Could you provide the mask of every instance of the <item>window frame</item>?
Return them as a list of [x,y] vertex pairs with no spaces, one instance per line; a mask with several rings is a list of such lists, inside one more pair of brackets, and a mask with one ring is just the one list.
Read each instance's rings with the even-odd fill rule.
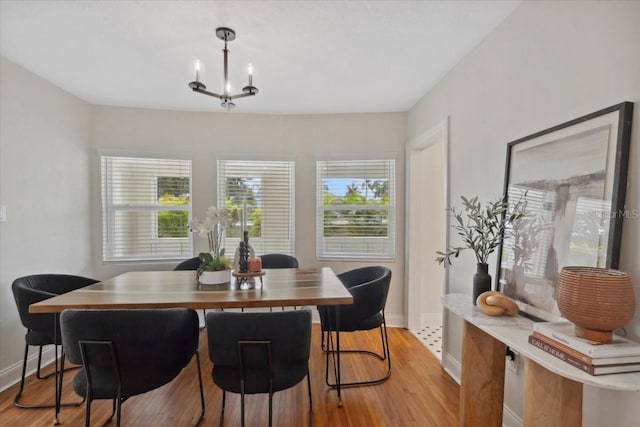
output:
[[[366,158],[356,158],[340,157],[324,158],[316,160],[316,258],[321,261],[325,260],[329,261],[333,260],[348,261],[378,260],[391,262],[395,261],[397,232],[396,222],[397,198],[396,156],[391,154],[371,155]],[[365,168],[368,162],[387,162],[388,174],[385,178],[389,181],[389,205],[375,205],[360,204],[342,205],[323,205],[324,193],[322,180],[330,177],[323,173],[324,165],[332,163],[360,163],[358,167]],[[328,250],[325,246],[324,225],[324,215],[326,211],[340,211],[358,209],[371,211],[375,210],[386,211],[388,220],[387,236],[381,237],[354,236],[348,238],[361,240],[361,242],[352,241],[362,248],[366,247],[368,243],[383,239],[387,241],[381,245],[384,249],[376,252],[372,252],[364,250],[358,251],[347,251],[339,252]],[[357,178],[352,176],[348,178],[361,179],[367,179],[367,177]],[[336,241],[345,237],[335,237]]]
[[[268,204],[261,203],[255,206],[262,210],[261,225],[261,237],[249,237],[249,243],[254,249],[257,255],[275,252],[295,256],[296,244],[295,234],[296,218],[295,200],[296,182],[296,163],[294,158],[270,157],[249,157],[223,156],[217,158],[216,165],[217,191],[217,203],[219,207],[226,206],[226,184],[228,178],[248,178],[259,179],[261,183],[261,191],[265,192],[262,187],[269,184],[268,175],[259,171],[268,170],[269,164],[278,163],[288,171],[281,176],[277,176],[277,179],[288,178],[288,191],[286,195],[287,204],[289,208],[289,223],[283,228],[283,232],[288,235],[279,238],[280,245],[272,248],[268,247],[270,239],[278,243],[278,238],[270,237],[278,234],[270,232],[269,222],[263,216],[269,212]],[[228,256],[232,258],[241,238],[224,236],[224,245]],[[257,165],[264,164],[264,169],[256,168],[256,172],[252,172],[245,175],[235,174],[231,175],[227,174],[227,168],[247,168],[253,163]],[[263,192],[260,198],[266,198]]]
[[[186,237],[158,237],[158,213],[164,211],[188,211],[188,222],[192,221],[193,198],[193,161],[191,157],[178,155],[121,151],[98,150],[98,161],[100,169],[100,201],[101,223],[101,258],[103,263],[152,262],[158,262],[182,260],[193,257],[193,234],[188,231]],[[189,203],[185,205],[166,205],[146,203],[114,203],[112,172],[112,166],[105,166],[106,159],[137,159],[143,161],[163,160],[188,162],[189,174]],[[114,224],[117,212],[156,212],[149,221],[150,233],[149,241],[167,242],[171,240],[181,240],[180,246],[187,249],[180,252],[167,255],[161,255],[149,253],[145,255],[116,255],[115,250],[117,228]],[[150,188],[149,193],[157,195],[159,177],[170,175],[158,174],[152,176],[148,183]]]

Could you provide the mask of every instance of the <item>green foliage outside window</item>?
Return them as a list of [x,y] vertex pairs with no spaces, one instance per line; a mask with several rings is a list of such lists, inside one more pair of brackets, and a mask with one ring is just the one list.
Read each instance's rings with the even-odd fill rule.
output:
[[[158,214],[158,238],[181,237],[188,237],[188,229],[189,215],[188,211],[160,211]],[[187,205],[189,200],[189,196],[177,196],[166,194],[160,199],[159,204],[164,205]]]
[[257,201],[261,188],[261,178],[227,178],[227,182],[225,206],[231,213],[232,221],[232,225],[226,228],[226,237],[235,238],[241,238],[241,224],[242,212],[245,200],[248,212],[247,217],[247,229],[249,238],[256,237],[261,237],[262,231],[262,210],[259,206]]
[[[158,195],[158,204],[166,206],[177,206],[188,205],[190,201],[189,188],[189,178],[177,177],[157,177]],[[188,238],[189,211],[185,210],[173,210],[171,211],[159,211],[157,219],[157,232],[159,238]]]
[[[328,237],[348,236],[353,237],[388,237],[388,210],[385,208],[389,206],[389,180],[353,179],[351,183],[346,185],[344,195],[335,194],[331,192],[329,183],[333,180],[325,178],[323,188],[323,206],[332,206],[336,209],[324,210],[323,227],[323,236]],[[344,205],[344,209],[339,208]],[[372,207],[367,210],[367,206]]]

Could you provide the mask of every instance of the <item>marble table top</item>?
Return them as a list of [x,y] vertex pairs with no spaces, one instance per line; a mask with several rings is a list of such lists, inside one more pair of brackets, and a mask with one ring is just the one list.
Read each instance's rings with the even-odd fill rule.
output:
[[441,301],[443,307],[449,310],[513,349],[522,356],[532,360],[550,371],[562,376],[584,384],[602,388],[624,391],[640,391],[640,372],[594,376],[582,371],[528,343],[528,338],[532,331],[533,320],[520,316],[487,316],[480,312],[472,302],[472,295],[462,294],[450,294],[442,296]]

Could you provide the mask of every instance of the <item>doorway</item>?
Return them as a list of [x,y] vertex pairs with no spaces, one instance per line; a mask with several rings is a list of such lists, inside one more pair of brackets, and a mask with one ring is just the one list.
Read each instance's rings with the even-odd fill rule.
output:
[[407,144],[407,175],[406,262],[406,297],[407,327],[437,358],[441,360],[442,340],[442,312],[440,298],[446,291],[447,270],[435,262],[436,252],[445,250],[448,232],[448,218],[445,210],[448,198],[448,122],[445,118],[443,122],[414,139]]

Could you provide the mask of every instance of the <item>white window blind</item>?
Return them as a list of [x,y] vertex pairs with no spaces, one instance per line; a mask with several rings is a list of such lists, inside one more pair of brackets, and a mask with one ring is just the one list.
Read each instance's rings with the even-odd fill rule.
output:
[[377,160],[317,161],[317,257],[322,258],[368,258],[391,259],[395,257],[395,160]]
[[246,226],[249,237],[249,242],[257,255],[268,253],[280,253],[295,255],[295,214],[294,185],[295,173],[293,161],[258,161],[236,160],[217,160],[218,206],[224,206],[230,210],[233,218],[233,225],[226,230],[225,246],[231,257],[239,243],[241,237],[241,222],[243,206],[247,203]]
[[192,256],[192,237],[188,230],[188,223],[191,218],[191,160],[154,158],[109,156],[104,154],[101,158],[101,175],[103,230],[103,261],[152,260],[185,258]]

